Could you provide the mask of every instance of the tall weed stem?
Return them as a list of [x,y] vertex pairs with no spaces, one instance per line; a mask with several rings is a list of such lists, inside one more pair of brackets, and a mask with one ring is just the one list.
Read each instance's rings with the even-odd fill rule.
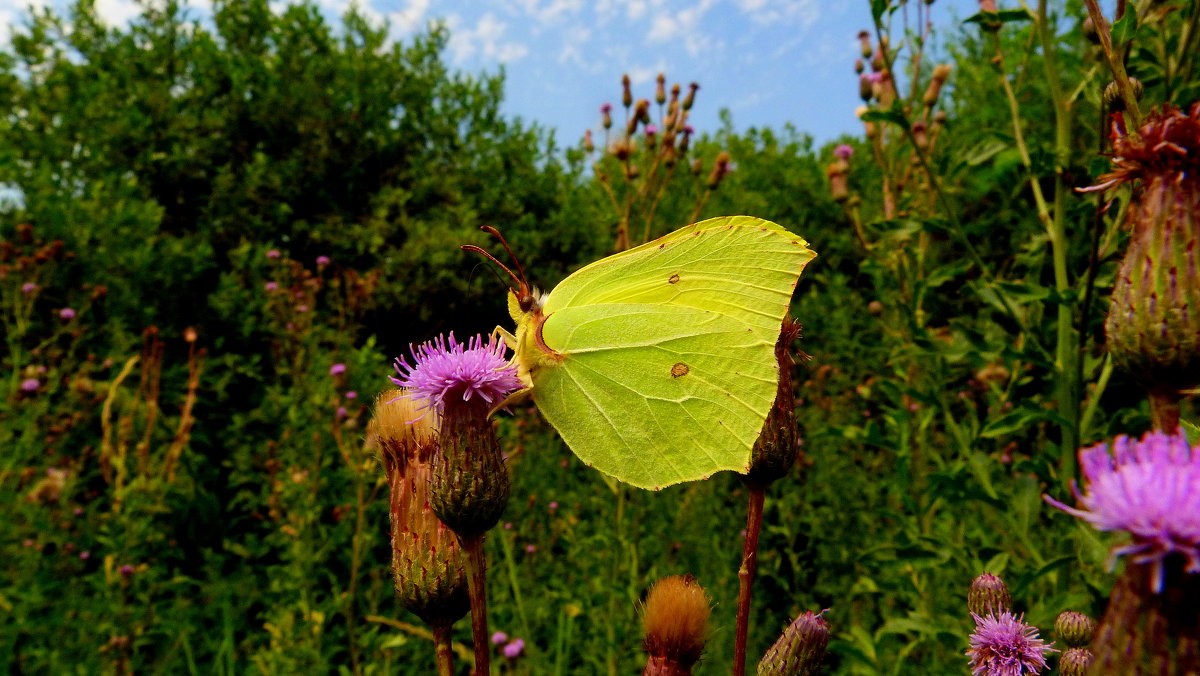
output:
[[483,546],[484,534],[478,534],[460,538],[460,543],[466,555],[466,563],[471,611],[474,657],[475,655],[475,675],[482,676],[489,674],[489,644],[486,599],[486,562]]

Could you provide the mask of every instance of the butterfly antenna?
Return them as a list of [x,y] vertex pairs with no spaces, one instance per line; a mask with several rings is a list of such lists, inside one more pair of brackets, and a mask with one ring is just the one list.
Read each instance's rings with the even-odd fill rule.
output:
[[475,245],[462,245],[460,249],[477,253],[494,263],[506,272],[519,288],[524,284],[523,280],[517,276],[514,272],[489,252]]
[[506,240],[495,226],[485,225],[480,228],[497,238],[510,257],[519,273],[522,283],[528,286],[526,273],[519,259],[512,250]]

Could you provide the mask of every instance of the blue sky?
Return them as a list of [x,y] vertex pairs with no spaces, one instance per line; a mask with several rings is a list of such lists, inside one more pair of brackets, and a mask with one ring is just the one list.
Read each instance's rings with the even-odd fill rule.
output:
[[[494,72],[503,63],[507,77],[505,111],[555,129],[560,143],[575,143],[587,127],[599,127],[599,106],[606,101],[619,103],[621,73],[632,75],[635,96],[652,98],[656,73],[665,72],[669,82],[697,82],[702,86],[690,119],[699,132],[717,129],[719,108],[728,108],[739,131],[755,125],[779,128],[789,121],[821,143],[861,129],[853,113],[859,103],[853,61],[857,55],[857,31],[870,27],[869,0],[358,0],[360,8],[378,21],[388,21],[394,39],[404,40],[434,21],[443,20],[453,32],[446,57],[454,67],[470,72]],[[932,7],[933,24],[949,34],[955,21],[976,11],[974,0],[938,0]],[[120,25],[138,14],[138,7],[132,0],[95,0],[104,19]],[[0,40],[7,41],[8,24],[18,21],[30,0],[0,0]],[[317,0],[325,13],[335,19],[350,6],[349,0]],[[209,0],[192,0],[198,17],[209,13]],[[34,0],[33,5],[63,7],[63,0]],[[908,8],[913,21],[918,0],[913,0]]]

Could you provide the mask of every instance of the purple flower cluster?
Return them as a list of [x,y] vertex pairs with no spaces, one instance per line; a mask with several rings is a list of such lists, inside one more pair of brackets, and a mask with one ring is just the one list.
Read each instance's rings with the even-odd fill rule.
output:
[[1045,495],[1046,502],[1089,523],[1101,531],[1125,530],[1133,534],[1133,543],[1113,550],[1113,558],[1131,554],[1134,562],[1153,564],[1153,584],[1155,592],[1162,591],[1164,559],[1175,551],[1186,557],[1188,573],[1200,573],[1200,446],[1190,447],[1183,434],[1170,435],[1155,431],[1145,434],[1140,441],[1124,436],[1117,437],[1111,445],[1104,443],[1080,450],[1079,456],[1087,484],[1086,494],[1071,485],[1079,507],[1073,508]]
[[515,368],[505,360],[505,345],[493,337],[485,344],[481,336],[474,337],[467,344],[459,343],[451,333],[448,337],[440,336],[433,340],[411,348],[412,364],[402,357],[396,359],[395,367],[399,376],[389,378],[396,386],[409,390],[412,396],[427,401],[439,412],[444,411],[447,397],[460,397],[464,402],[478,396],[488,404],[496,404],[508,394],[522,386]]
[[1040,674],[1047,666],[1044,654],[1048,652],[1058,652],[1038,637],[1038,629],[1025,623],[1022,616],[1015,616],[1010,612],[1004,612],[997,615],[980,616],[972,613],[977,628],[970,638],[970,647],[965,654],[971,658],[971,668],[973,676],[1019,676]]

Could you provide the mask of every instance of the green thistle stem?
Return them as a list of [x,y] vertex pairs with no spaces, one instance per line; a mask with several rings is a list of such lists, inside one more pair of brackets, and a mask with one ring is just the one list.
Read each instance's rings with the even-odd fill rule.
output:
[[733,676],[744,676],[747,644],[752,586],[756,570],[758,542],[761,529],[765,496],[765,486],[751,485],[748,489],[748,502],[747,523],[742,562],[738,572],[739,582],[739,591],[736,621],[733,672]]
[[483,549],[483,533],[466,537],[460,537],[460,543],[466,555],[466,564],[470,602],[475,663],[475,675],[482,676],[489,674],[489,643],[486,610],[486,562]]
[[454,676],[453,659],[453,655],[450,638],[451,632],[451,624],[440,624],[432,627],[434,639],[437,669],[438,676]]

